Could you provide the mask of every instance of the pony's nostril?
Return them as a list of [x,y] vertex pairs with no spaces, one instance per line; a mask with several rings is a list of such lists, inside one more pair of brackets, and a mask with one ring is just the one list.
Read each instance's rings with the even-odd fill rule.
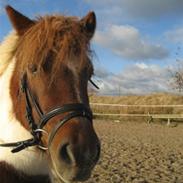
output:
[[69,144],[65,144],[61,147],[60,152],[60,156],[63,161],[67,164],[73,164],[75,161],[74,156],[72,152],[71,147]]
[[65,144],[61,147],[60,152],[60,156],[62,159],[64,161],[69,164],[71,163],[71,161],[67,151],[67,148],[68,144]]

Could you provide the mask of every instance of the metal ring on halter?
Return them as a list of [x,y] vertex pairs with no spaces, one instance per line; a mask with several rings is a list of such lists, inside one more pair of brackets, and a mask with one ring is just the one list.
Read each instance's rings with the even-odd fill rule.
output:
[[[46,130],[42,129],[39,129],[39,128],[33,131],[36,133],[36,132],[40,132],[47,135],[48,137],[49,135],[49,134]],[[48,147],[42,146],[43,145],[38,145],[39,148],[43,150],[48,150]]]

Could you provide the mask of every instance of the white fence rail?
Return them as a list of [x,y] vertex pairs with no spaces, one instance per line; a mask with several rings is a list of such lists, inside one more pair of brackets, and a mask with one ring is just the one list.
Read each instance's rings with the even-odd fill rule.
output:
[[90,103],[91,106],[105,106],[120,107],[149,107],[150,108],[155,107],[153,108],[160,107],[170,107],[183,108],[183,105],[133,105],[121,104],[117,104],[103,103]]
[[[153,119],[167,119],[167,125],[170,125],[170,120],[173,119],[183,119],[183,113],[181,114],[153,114],[147,113],[143,114],[133,113],[135,114],[129,113],[115,113],[117,114],[111,113],[94,113],[95,116],[108,116],[125,117],[148,117],[148,123],[154,122],[153,121]],[[124,107],[133,107],[156,108],[183,108],[183,105],[135,105],[119,104],[101,103],[90,103],[91,106],[104,106],[115,107],[119,107],[123,108]]]

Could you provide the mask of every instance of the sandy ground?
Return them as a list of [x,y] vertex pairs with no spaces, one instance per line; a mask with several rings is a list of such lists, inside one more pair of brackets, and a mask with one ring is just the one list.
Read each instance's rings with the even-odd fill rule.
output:
[[92,177],[86,183],[97,183],[95,182],[104,183],[183,183],[183,125],[179,125],[176,127],[167,127],[166,125],[158,124],[151,124],[135,122],[121,122],[119,123],[107,121],[95,121],[95,127],[98,134],[101,140],[102,147],[102,151],[100,160],[94,171]]

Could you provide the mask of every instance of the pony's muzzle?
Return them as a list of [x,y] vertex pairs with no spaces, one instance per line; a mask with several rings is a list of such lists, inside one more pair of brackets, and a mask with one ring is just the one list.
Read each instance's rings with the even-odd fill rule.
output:
[[64,167],[69,167],[74,170],[73,179],[75,181],[82,181],[87,180],[90,176],[93,168],[97,162],[99,158],[100,154],[100,144],[97,142],[91,149],[88,147],[80,147],[79,148],[80,144],[64,143],[66,144],[61,145],[59,152],[59,157],[62,162],[67,165]]
[[[64,134],[64,138],[61,139],[60,143],[57,143],[57,147],[55,159],[57,170],[62,177],[66,180],[75,181],[82,181],[86,180],[90,177],[91,173],[91,172],[99,159],[100,153],[100,143],[96,134],[91,124],[88,126],[89,123],[86,121],[83,122],[88,124],[80,125],[79,124],[78,128],[75,128],[75,133],[71,130],[64,129],[68,132]],[[57,134],[53,140],[53,143],[59,140]]]
[[65,143],[67,144],[63,144],[60,149],[60,158],[67,164],[73,166],[77,166],[78,160],[84,161],[82,162],[86,164],[89,166],[94,164],[98,161],[100,154],[100,144],[98,143],[97,142],[95,146],[90,152],[89,148],[83,151],[81,147],[79,151],[78,150],[78,149],[76,151],[76,147],[78,148],[78,144],[73,144]]

